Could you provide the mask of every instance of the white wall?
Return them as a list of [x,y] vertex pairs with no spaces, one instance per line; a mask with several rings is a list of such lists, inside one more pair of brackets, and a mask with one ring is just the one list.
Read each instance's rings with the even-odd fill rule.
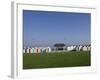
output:
[[[11,36],[11,0],[1,0],[0,3],[0,80],[13,80],[9,77],[8,77],[10,74],[10,70],[11,64],[10,59],[11,61],[11,38],[10,40]],[[58,76],[47,77],[40,79],[41,78],[33,79],[35,78],[27,79],[20,79],[23,80],[98,80],[100,79],[99,74],[100,76],[100,68],[99,70],[100,64],[100,50],[99,52],[100,44],[100,35],[99,37],[100,31],[99,32],[98,30],[100,30],[100,22],[99,25],[97,31],[96,30],[94,34],[97,33],[98,33],[96,37],[97,38],[96,42],[97,40],[97,49],[99,54],[98,55],[98,69],[97,73],[81,74],[68,75]],[[66,5],[68,4],[67,2],[71,2],[73,3],[69,3],[71,5],[75,5],[79,4],[81,7],[81,5],[92,6],[94,4],[96,6],[98,6],[98,16],[97,14],[98,18],[98,21],[100,21],[100,7],[99,2],[100,4],[99,0],[32,0],[33,1],[37,3],[49,4],[48,3],[63,5],[61,4]],[[27,0],[29,1],[31,1],[29,0]]]

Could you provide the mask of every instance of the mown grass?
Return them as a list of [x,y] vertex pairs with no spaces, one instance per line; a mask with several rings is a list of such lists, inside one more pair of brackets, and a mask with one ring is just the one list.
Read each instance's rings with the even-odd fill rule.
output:
[[89,51],[73,52],[75,51],[71,52],[66,52],[52,53],[42,53],[38,54],[32,53],[34,54],[28,53],[24,53],[23,56],[23,69],[29,69],[44,68],[49,68],[64,67],[69,67],[84,66],[90,66],[91,64],[91,56]]

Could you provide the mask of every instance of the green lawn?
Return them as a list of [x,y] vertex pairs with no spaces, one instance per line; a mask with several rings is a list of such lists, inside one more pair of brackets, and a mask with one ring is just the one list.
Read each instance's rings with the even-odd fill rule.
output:
[[89,51],[73,52],[75,51],[71,52],[66,52],[52,53],[42,53],[38,54],[32,53],[34,54],[28,53],[24,53],[23,56],[23,69],[29,69],[44,68],[48,68],[63,67],[68,67],[83,66],[90,66],[91,64],[91,56]]

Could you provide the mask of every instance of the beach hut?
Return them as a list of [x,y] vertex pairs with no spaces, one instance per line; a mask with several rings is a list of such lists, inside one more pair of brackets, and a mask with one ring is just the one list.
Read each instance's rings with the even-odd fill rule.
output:
[[74,46],[70,46],[70,50],[73,51],[74,50]]
[[42,48],[42,52],[45,53],[46,53],[46,48]]
[[71,46],[68,46],[67,49],[67,51],[71,51]]
[[27,53],[27,48],[25,48],[25,53]]
[[51,52],[51,48],[49,46],[48,48],[49,52]]
[[41,49],[42,48],[38,47],[38,53],[41,53]]
[[91,49],[91,47],[89,46],[87,46],[87,50],[90,51]]
[[81,51],[82,50],[82,46],[80,44],[79,46],[79,51]]
[[31,53],[31,48],[26,48],[25,53]]
[[74,44],[73,48],[75,49],[76,47]]
[[43,47],[41,47],[40,50],[41,53],[43,53]]
[[25,53],[25,47],[23,50],[23,53]]
[[76,46],[76,51],[79,51],[79,46]]
[[37,53],[37,47],[34,48],[34,53]]
[[34,53],[38,53],[38,48],[36,47],[35,46]]
[[35,48],[35,53],[40,53],[41,51],[42,50],[38,47]]
[[31,48],[31,53],[34,53],[34,48]]
[[43,47],[41,47],[40,50],[41,53],[45,53],[46,51],[47,50]]
[[87,46],[83,46],[83,51],[87,51],[87,49],[88,51]]
[[46,47],[46,51],[47,53],[51,52],[51,48],[50,47]]
[[42,47],[39,47],[39,53],[42,53]]
[[46,48],[44,47],[40,47],[40,53],[42,53],[46,52]]
[[29,48],[29,53],[31,53],[31,48]]
[[71,46],[71,51],[76,51],[76,46],[74,45]]
[[82,46],[81,45],[77,45],[76,47],[76,51],[81,51],[82,50]]
[[29,48],[25,49],[27,50],[26,53],[29,53]]
[[49,50],[46,46],[46,54],[47,52],[48,54]]

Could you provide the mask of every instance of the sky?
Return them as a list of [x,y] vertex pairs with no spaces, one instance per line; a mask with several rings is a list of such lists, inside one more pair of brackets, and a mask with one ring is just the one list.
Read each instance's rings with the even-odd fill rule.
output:
[[63,12],[59,12],[43,11],[39,11],[27,10],[23,10],[23,46],[25,47],[29,47],[34,46],[34,47],[38,46],[42,47],[47,46],[52,46],[56,43],[63,43],[67,45],[73,45],[86,44],[90,44],[90,39],[91,33],[90,35],[91,30],[90,32],[91,24],[91,14],[89,13],[83,13]]

